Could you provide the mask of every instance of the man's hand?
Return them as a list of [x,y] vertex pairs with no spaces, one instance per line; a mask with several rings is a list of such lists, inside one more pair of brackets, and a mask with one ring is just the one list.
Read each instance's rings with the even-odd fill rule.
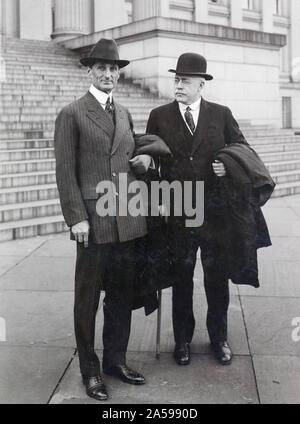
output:
[[152,160],[151,156],[147,155],[139,155],[129,160],[129,161],[135,173],[140,174],[145,174],[148,170]]
[[223,177],[227,175],[227,172],[223,163],[217,160],[215,160],[213,164],[212,164],[214,172],[218,177]]
[[88,240],[90,228],[89,222],[86,220],[81,222],[76,224],[77,225],[72,226],[71,231],[72,232],[74,236],[76,241],[80,243],[84,242],[84,247],[87,248],[88,246]]

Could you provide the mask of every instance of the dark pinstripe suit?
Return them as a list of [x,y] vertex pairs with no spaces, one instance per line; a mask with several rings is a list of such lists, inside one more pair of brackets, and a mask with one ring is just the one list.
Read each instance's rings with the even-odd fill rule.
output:
[[99,217],[96,213],[95,203],[99,196],[96,192],[96,186],[100,181],[109,180],[114,182],[118,192],[118,173],[128,173],[128,184],[136,179],[130,168],[129,160],[132,156],[135,146],[132,130],[132,121],[127,109],[115,102],[115,118],[116,124],[115,129],[110,119],[92,94],[88,92],[85,96],[64,108],[59,114],[56,122],[55,139],[57,185],[59,190],[62,209],[66,223],[70,227],[88,218],[91,226],[90,240],[96,243],[110,243],[131,240],[146,234],[146,222],[144,217]]
[[127,109],[115,102],[115,126],[92,94],[88,92],[85,96],[64,108],[57,117],[55,131],[56,177],[64,219],[69,227],[87,219],[90,224],[89,247],[85,248],[78,242],[75,282],[75,305],[74,309],[75,325],[75,332],[80,362],[81,371],[84,376],[93,376],[100,373],[99,361],[94,349],[95,316],[97,311],[101,289],[105,289],[106,293],[104,301],[104,327],[103,332],[104,354],[103,360],[108,367],[117,363],[124,363],[130,330],[131,316],[132,286],[135,268],[134,259],[135,240],[144,236],[147,232],[145,217],[118,216],[114,217],[99,217],[96,211],[96,204],[99,196],[96,192],[97,183],[105,180],[114,182],[118,193],[118,173],[127,173],[128,185],[136,179],[129,165],[135,146],[131,118]]

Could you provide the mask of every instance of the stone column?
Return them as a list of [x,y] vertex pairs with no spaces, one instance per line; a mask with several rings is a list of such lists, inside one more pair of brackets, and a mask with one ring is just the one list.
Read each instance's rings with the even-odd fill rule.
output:
[[132,0],[132,5],[133,11],[132,13],[133,17],[133,21],[138,21],[156,16],[169,17],[169,0]]
[[[49,40],[52,32],[52,13],[51,0],[20,0],[20,38],[30,39],[45,40]],[[32,24],[33,14],[34,14],[35,25]]]
[[90,34],[92,31],[92,4],[91,0],[55,0],[54,5],[54,30],[52,37],[57,41],[61,41],[85,34]]
[[[0,35],[3,35],[4,31],[3,24],[3,10],[2,12],[3,4],[3,0],[0,0]],[[1,44],[0,46],[1,48]],[[1,52],[0,54],[1,56]]]
[[243,28],[243,14],[242,1],[240,0],[231,0],[230,5],[230,11],[231,9],[230,16],[230,25],[235,28]]
[[290,49],[291,55],[291,66],[292,78],[294,82],[300,82],[300,42],[299,44],[300,36],[300,0],[291,0],[290,7],[290,19],[291,23],[290,32],[290,43],[291,45]]
[[4,35],[12,37],[19,37],[20,30],[19,29],[20,24],[19,7],[19,0],[2,0],[2,31]]
[[273,22],[274,6],[274,0],[263,0],[261,1],[262,9],[261,11],[262,15],[262,31],[264,32],[268,32],[272,33],[274,28]]
[[201,23],[208,23],[208,10],[209,4],[208,0],[206,1],[204,1],[194,0],[195,14],[195,21]]
[[126,9],[125,0],[108,0],[104,1],[94,0],[94,31],[96,32],[126,24],[128,23],[128,19]]

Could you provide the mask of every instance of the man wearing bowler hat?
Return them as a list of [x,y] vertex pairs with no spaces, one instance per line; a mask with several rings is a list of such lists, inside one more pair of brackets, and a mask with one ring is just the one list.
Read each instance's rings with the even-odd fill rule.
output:
[[118,378],[127,383],[139,385],[145,383],[144,377],[126,366],[126,352],[130,333],[135,259],[135,241],[147,234],[145,217],[141,216],[99,216],[97,210],[98,184],[104,181],[113,183],[116,189],[114,196],[121,196],[118,177],[120,173],[127,173],[127,185],[136,180],[133,170],[137,173],[145,173],[150,165],[151,157],[147,155],[141,155],[131,159],[136,146],[132,128],[132,120],[128,110],[113,100],[112,92],[118,81],[121,69],[130,63],[126,60],[120,60],[117,46],[114,40],[101,39],[91,51],[88,57],[81,59],[81,63],[87,67],[92,83],[89,90],[83,97],[67,106],[59,114],[56,121],[55,135],[56,173],[62,209],[66,223],[71,228],[71,238],[77,241],[77,256],[75,278],[75,298],[74,313],[75,333],[81,372],[86,391],[89,396],[99,400],[107,400],[107,392],[100,375],[100,363],[94,349],[95,321],[101,290],[105,290],[104,306],[103,347],[103,372]]
[[[205,82],[214,78],[207,72],[207,63],[204,57],[195,53],[185,53],[179,57],[176,70],[170,69],[175,75],[174,83],[175,101],[152,110],[148,121],[147,132],[160,136],[167,144],[174,156],[160,159],[161,179],[169,181],[191,182],[204,181],[204,224],[197,228],[186,228],[186,216],[178,217],[162,205],[162,213],[169,216],[168,223],[168,237],[170,246],[172,246],[175,281],[173,287],[173,301],[172,312],[175,343],[174,358],[179,365],[186,365],[190,363],[191,355],[190,348],[195,326],[193,307],[193,277],[197,256],[197,251],[200,246],[204,278],[204,284],[208,306],[206,323],[213,353],[218,361],[223,365],[231,364],[232,353],[227,340],[227,314],[229,303],[229,294],[228,281],[224,274],[224,261],[225,253],[220,241],[224,229],[223,220],[222,198],[218,181],[227,174],[222,162],[215,161],[216,152],[227,144],[234,143],[247,143],[237,123],[228,107],[206,101],[202,97],[202,92]],[[192,193],[194,205],[196,193],[195,189]]]

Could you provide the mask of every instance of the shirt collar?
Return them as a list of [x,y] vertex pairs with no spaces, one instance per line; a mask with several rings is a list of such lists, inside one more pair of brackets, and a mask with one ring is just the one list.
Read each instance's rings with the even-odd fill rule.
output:
[[100,104],[105,105],[107,101],[108,97],[109,98],[111,103],[112,103],[112,92],[111,92],[108,94],[98,89],[92,84],[89,89],[89,91],[96,99]]
[[200,110],[201,100],[201,96],[197,101],[190,105],[185,105],[185,104],[178,102],[180,110],[185,112],[186,108],[189,106],[189,108],[193,111],[195,111]]

